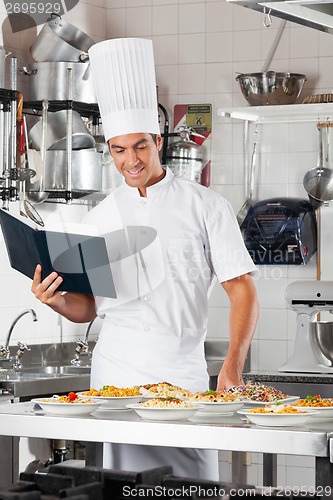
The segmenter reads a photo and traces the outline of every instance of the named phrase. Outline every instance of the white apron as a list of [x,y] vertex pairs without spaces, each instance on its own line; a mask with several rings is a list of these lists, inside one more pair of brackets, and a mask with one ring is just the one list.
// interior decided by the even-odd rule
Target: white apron
[[[129,387],[134,385],[166,381],[183,387],[192,391],[204,390],[208,388],[208,376],[203,354],[203,342],[197,339],[179,338],[167,335],[160,335],[155,331],[145,332],[138,324],[136,328],[127,328],[116,326],[110,318],[106,317],[97,343],[93,352],[91,383],[91,387],[101,387],[105,385],[112,385],[124,387]],[[103,467],[131,471],[144,470],[164,465],[172,465],[174,474],[178,476],[208,479],[218,481],[218,455],[216,450],[202,450],[153,446],[110,444],[104,444]],[[169,349],[163,349],[166,341]]]
[[[137,189],[124,184],[88,213],[86,223],[95,225],[99,234],[105,235],[117,297],[113,299],[96,297],[97,315],[105,317],[99,339],[93,353],[91,386],[98,389],[104,385],[127,386],[162,382],[166,381],[194,392],[208,390],[209,380],[204,353],[204,341],[207,332],[208,312],[208,297],[215,280],[223,282],[256,269],[245,247],[234,213],[228,202],[215,192],[187,179],[174,176],[168,168],[165,177],[159,182],[147,188],[147,197],[143,199]],[[213,480],[218,480],[218,459],[216,450],[197,450],[128,445],[113,445],[105,448],[104,466],[126,470],[141,470],[162,465],[173,465],[175,475]],[[119,244],[114,231],[119,231],[123,237]],[[135,226],[137,238],[131,239],[130,232]]]

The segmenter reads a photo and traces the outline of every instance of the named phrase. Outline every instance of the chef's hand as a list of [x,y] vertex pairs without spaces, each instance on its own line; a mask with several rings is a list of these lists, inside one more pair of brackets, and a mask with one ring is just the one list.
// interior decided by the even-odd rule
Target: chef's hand
[[55,272],[50,273],[43,281],[42,278],[42,268],[39,264],[36,266],[31,289],[37,299],[48,306],[56,312],[73,322],[84,323],[92,321],[96,316],[95,299],[94,301],[94,296],[71,292],[62,292],[58,290],[59,285],[63,282],[63,278]]
[[36,267],[32,283],[31,290],[34,293],[35,297],[43,303],[53,308],[58,305],[61,300],[61,292],[56,290],[64,279],[55,272],[53,272],[49,275],[42,281],[42,268],[39,263]]
[[244,383],[242,376],[242,370],[237,367],[238,363],[233,362],[235,361],[229,361],[227,357],[224,362],[221,370],[218,376],[217,385],[217,391],[229,390],[233,386],[243,385]]

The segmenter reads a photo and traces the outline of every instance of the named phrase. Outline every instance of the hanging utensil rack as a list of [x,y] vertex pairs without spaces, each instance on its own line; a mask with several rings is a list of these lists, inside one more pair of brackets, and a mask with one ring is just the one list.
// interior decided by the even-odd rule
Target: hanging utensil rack
[[[93,127],[100,125],[100,116],[98,104],[79,102],[70,98],[66,100],[51,100],[47,101],[47,113],[51,113],[63,110],[67,110],[67,132],[66,136],[67,142],[67,152],[66,156],[67,166],[67,170],[66,189],[61,192],[58,191],[54,193],[50,192],[47,201],[51,201],[59,203],[71,203],[73,199],[80,198],[84,194],[75,192],[72,189],[72,181],[71,177],[72,173],[72,160],[71,156],[72,152],[72,147],[71,143],[72,135],[72,113],[75,111],[80,114],[82,118],[87,118],[92,120]],[[45,119],[45,101],[41,100],[36,101],[28,101],[24,102],[23,108],[25,115],[42,116],[44,110],[44,121]],[[72,97],[71,84],[71,75],[68,75],[68,96]],[[95,197],[99,195],[94,194]]]
[[1,167],[0,172],[0,191],[3,208],[8,209],[8,205],[9,201],[16,201],[18,195],[17,182],[19,179],[19,175],[15,160],[15,155],[13,155],[14,145],[16,149],[16,109],[18,92],[16,90],[6,89],[0,89],[0,101],[1,105],[0,120],[0,130],[2,147],[2,151],[0,157],[0,163]]

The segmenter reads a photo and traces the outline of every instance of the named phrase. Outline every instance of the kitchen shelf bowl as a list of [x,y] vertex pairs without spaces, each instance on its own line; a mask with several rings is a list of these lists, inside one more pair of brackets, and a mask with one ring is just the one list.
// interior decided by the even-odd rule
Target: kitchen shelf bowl
[[240,86],[241,92],[250,105],[255,106],[294,104],[301,93],[304,84],[307,78],[304,74],[268,71],[268,72],[249,73],[239,74],[236,78]]

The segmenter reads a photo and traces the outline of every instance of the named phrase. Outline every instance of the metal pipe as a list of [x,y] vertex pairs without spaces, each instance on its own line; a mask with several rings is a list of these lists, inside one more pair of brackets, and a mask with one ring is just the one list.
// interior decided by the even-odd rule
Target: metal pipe
[[244,191],[245,199],[248,199],[250,191],[249,186],[250,181],[249,180],[250,176],[249,175],[249,156],[248,158],[249,150],[249,121],[245,120],[243,124],[243,152],[244,174]]
[[158,108],[163,112],[164,116],[164,129],[163,136],[162,157],[162,164],[165,165],[166,163],[166,154],[168,145],[169,131],[169,117],[167,111],[165,107],[159,103],[158,104]]
[[[42,127],[41,148],[42,170],[39,183],[39,190],[42,194],[44,191],[44,179],[46,171],[46,136],[47,130],[48,108],[48,100],[43,100],[42,103]],[[28,142],[26,146],[28,149]]]
[[72,68],[67,69],[68,82],[67,80],[68,90],[68,102],[67,117],[66,140],[66,145],[67,167],[66,192],[66,201],[70,204],[72,197],[72,145],[73,123],[73,111],[72,107],[73,93],[73,75]]
[[[11,176],[11,186],[16,188],[14,192],[11,196],[12,201],[16,201],[16,196],[18,184],[17,177],[16,152],[17,125],[17,104],[16,99],[12,99],[11,104],[11,112],[10,135],[9,142],[10,158],[9,160]],[[11,90],[17,91],[17,57],[12,57],[10,61],[10,84]]]

